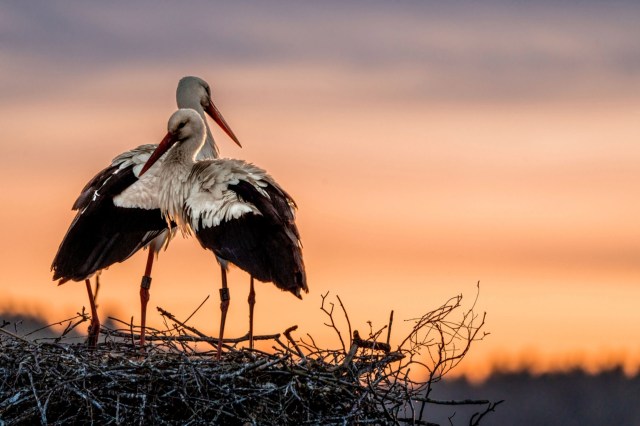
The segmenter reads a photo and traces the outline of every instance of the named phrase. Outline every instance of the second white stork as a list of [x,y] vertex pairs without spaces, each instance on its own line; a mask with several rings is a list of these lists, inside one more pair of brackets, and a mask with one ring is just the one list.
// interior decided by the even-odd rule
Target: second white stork
[[[254,278],[264,282],[273,282],[280,290],[289,291],[301,299],[301,291],[308,292],[305,269],[302,256],[300,236],[294,220],[296,206],[292,198],[263,170],[242,160],[218,159],[196,161],[195,156],[205,140],[205,124],[196,111],[189,109],[179,109],[171,117],[168,123],[168,132],[140,172],[141,177],[164,155],[164,160],[157,174],[159,182],[158,198],[161,211],[167,220],[174,221],[186,235],[194,232],[202,247],[213,251],[219,260],[230,262],[246,271]],[[226,270],[222,267],[221,317],[218,347],[218,360],[221,355],[225,321],[230,299],[227,285]],[[253,305],[250,304],[250,338],[252,344],[253,324]]]
[[[95,346],[99,333],[99,321],[89,278],[97,272],[117,262],[122,262],[144,247],[149,246],[149,252],[140,290],[141,308],[141,322],[140,345],[145,343],[146,309],[151,281],[151,271],[155,254],[163,247],[170,237],[170,233],[160,211],[157,196],[157,174],[155,170],[142,177],[139,172],[157,146],[149,144],[140,146],[117,156],[108,167],[101,171],[87,183],[72,208],[78,212],[62,241],[53,262],[54,280],[60,280],[60,284],[70,280],[85,281],[90,302],[92,319],[89,334],[89,345]],[[203,80],[196,77],[185,77],[177,84],[176,99],[179,107],[192,108],[204,121],[206,112],[240,146],[237,139],[211,99],[210,86]],[[217,158],[217,148],[206,122],[202,121],[205,127],[205,141],[198,153],[198,158]]]

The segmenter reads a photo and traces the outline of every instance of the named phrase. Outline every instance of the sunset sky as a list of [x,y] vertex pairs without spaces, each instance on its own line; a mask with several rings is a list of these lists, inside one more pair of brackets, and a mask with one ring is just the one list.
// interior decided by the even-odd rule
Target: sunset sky
[[[182,75],[198,75],[212,84],[214,100],[244,146],[240,150],[219,129],[211,127],[223,157],[242,158],[268,170],[299,203],[298,223],[302,235],[310,292],[302,302],[268,284],[257,285],[256,333],[279,332],[292,325],[336,346],[319,309],[322,294],[328,291],[344,300],[355,328],[368,331],[368,319],[381,327],[395,309],[398,339],[408,325],[400,320],[415,318],[461,292],[467,307],[472,303],[480,280],[479,311],[487,311],[486,340],[476,345],[459,371],[480,377],[492,365],[512,367],[523,363],[541,370],[578,363],[592,369],[620,360],[631,372],[640,361],[640,99],[640,3],[590,1],[449,3],[408,1],[242,2],[112,2],[108,5],[78,1],[15,1],[0,4],[0,171],[1,221],[5,226],[0,255],[0,309],[41,314],[53,322],[70,316],[88,304],[84,285],[72,282],[58,288],[51,280],[50,263],[74,215],[70,208],[83,185],[116,155],[143,143],[159,143],[175,105],[175,88]],[[150,306],[150,326],[162,326],[155,305],[185,319],[208,294],[212,296],[191,322],[209,334],[217,334],[219,270],[213,256],[193,240],[176,239],[155,265]],[[99,302],[102,319],[109,315],[139,321],[139,284],[146,257],[142,252],[104,272]],[[248,276],[236,268],[230,273],[231,303],[227,334],[240,336],[246,332]]]

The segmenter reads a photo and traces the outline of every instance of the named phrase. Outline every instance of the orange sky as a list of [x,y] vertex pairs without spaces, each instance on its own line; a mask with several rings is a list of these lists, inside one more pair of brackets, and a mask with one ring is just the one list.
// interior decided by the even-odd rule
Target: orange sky
[[[639,34],[620,15],[603,16],[598,25],[612,30],[594,45],[587,30],[597,12],[593,4],[571,21],[569,5],[541,30],[535,23],[551,14],[542,7],[531,12],[512,8],[490,18],[492,26],[464,11],[443,11],[428,28],[419,27],[412,16],[389,10],[365,13],[358,22],[308,15],[310,34],[319,33],[325,18],[335,26],[333,36],[345,55],[334,57],[320,33],[301,54],[292,38],[301,30],[302,9],[289,27],[278,26],[278,17],[258,19],[249,11],[225,11],[257,26],[227,29],[221,16],[210,17],[230,39],[211,39],[218,50],[169,62],[150,36],[157,29],[135,29],[124,21],[122,31],[147,51],[131,60],[125,46],[102,44],[117,32],[110,25],[117,14],[100,15],[105,32],[85,41],[97,45],[97,53],[75,39],[53,48],[71,64],[62,63],[35,42],[21,37],[20,23],[61,19],[64,6],[37,17],[17,6],[7,8],[16,23],[9,31],[16,48],[0,50],[4,69],[0,70],[2,137],[0,144],[1,218],[6,225],[0,256],[2,307],[42,314],[55,321],[69,316],[87,304],[84,286],[73,283],[57,288],[50,280],[49,265],[73,215],[70,206],[85,182],[122,150],[161,140],[174,105],[175,86],[181,75],[200,75],[212,84],[216,102],[245,147],[239,150],[215,128],[214,134],[223,156],[243,158],[268,170],[296,198],[311,293],[301,302],[269,285],[258,285],[257,333],[278,332],[293,324],[320,338],[331,339],[319,310],[321,293],[340,294],[356,328],[367,330],[366,320],[383,325],[394,308],[397,320],[416,317],[461,292],[471,304],[477,280],[481,282],[479,309],[488,312],[487,339],[475,347],[459,370],[479,375],[490,365],[514,366],[524,361],[542,369],[578,363],[594,368],[616,359],[626,362],[630,371],[640,356],[640,313],[635,302],[640,298],[640,200],[634,195],[640,183],[640,111],[638,55],[626,51],[626,36]],[[213,257],[194,242],[177,238],[154,267],[150,325],[162,325],[153,308],[159,305],[184,319],[208,295],[212,296],[192,322],[212,335],[217,330],[219,273]],[[100,313],[138,319],[138,287],[146,256],[141,253],[103,273]],[[248,277],[236,269],[230,274],[232,299],[228,332],[235,336],[245,332]],[[219,46],[245,39],[257,52],[272,52],[264,58],[241,44],[239,59]],[[76,12],[87,22],[98,22],[95,9]],[[175,34],[187,38],[206,27],[195,27]],[[389,26],[371,32],[376,18]],[[463,30],[452,24],[470,22]],[[417,64],[414,52],[425,54]],[[61,29],[50,28],[53,39]]]

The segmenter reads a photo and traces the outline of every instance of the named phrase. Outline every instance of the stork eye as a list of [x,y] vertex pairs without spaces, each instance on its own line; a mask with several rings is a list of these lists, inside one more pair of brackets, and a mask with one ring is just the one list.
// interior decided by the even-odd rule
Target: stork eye
[[184,127],[186,124],[186,122],[180,122],[178,126],[178,129],[184,128]]

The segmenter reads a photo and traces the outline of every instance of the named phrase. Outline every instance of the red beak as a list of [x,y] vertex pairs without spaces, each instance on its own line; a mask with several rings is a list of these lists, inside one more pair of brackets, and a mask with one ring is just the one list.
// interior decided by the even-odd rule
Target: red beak
[[161,156],[170,148],[175,144],[176,140],[173,139],[173,134],[169,132],[162,140],[155,150],[151,155],[148,160],[144,165],[139,175],[140,178]]
[[212,100],[205,109],[207,113],[227,134],[238,146],[242,147],[242,146],[237,138],[223,117],[213,102]]

